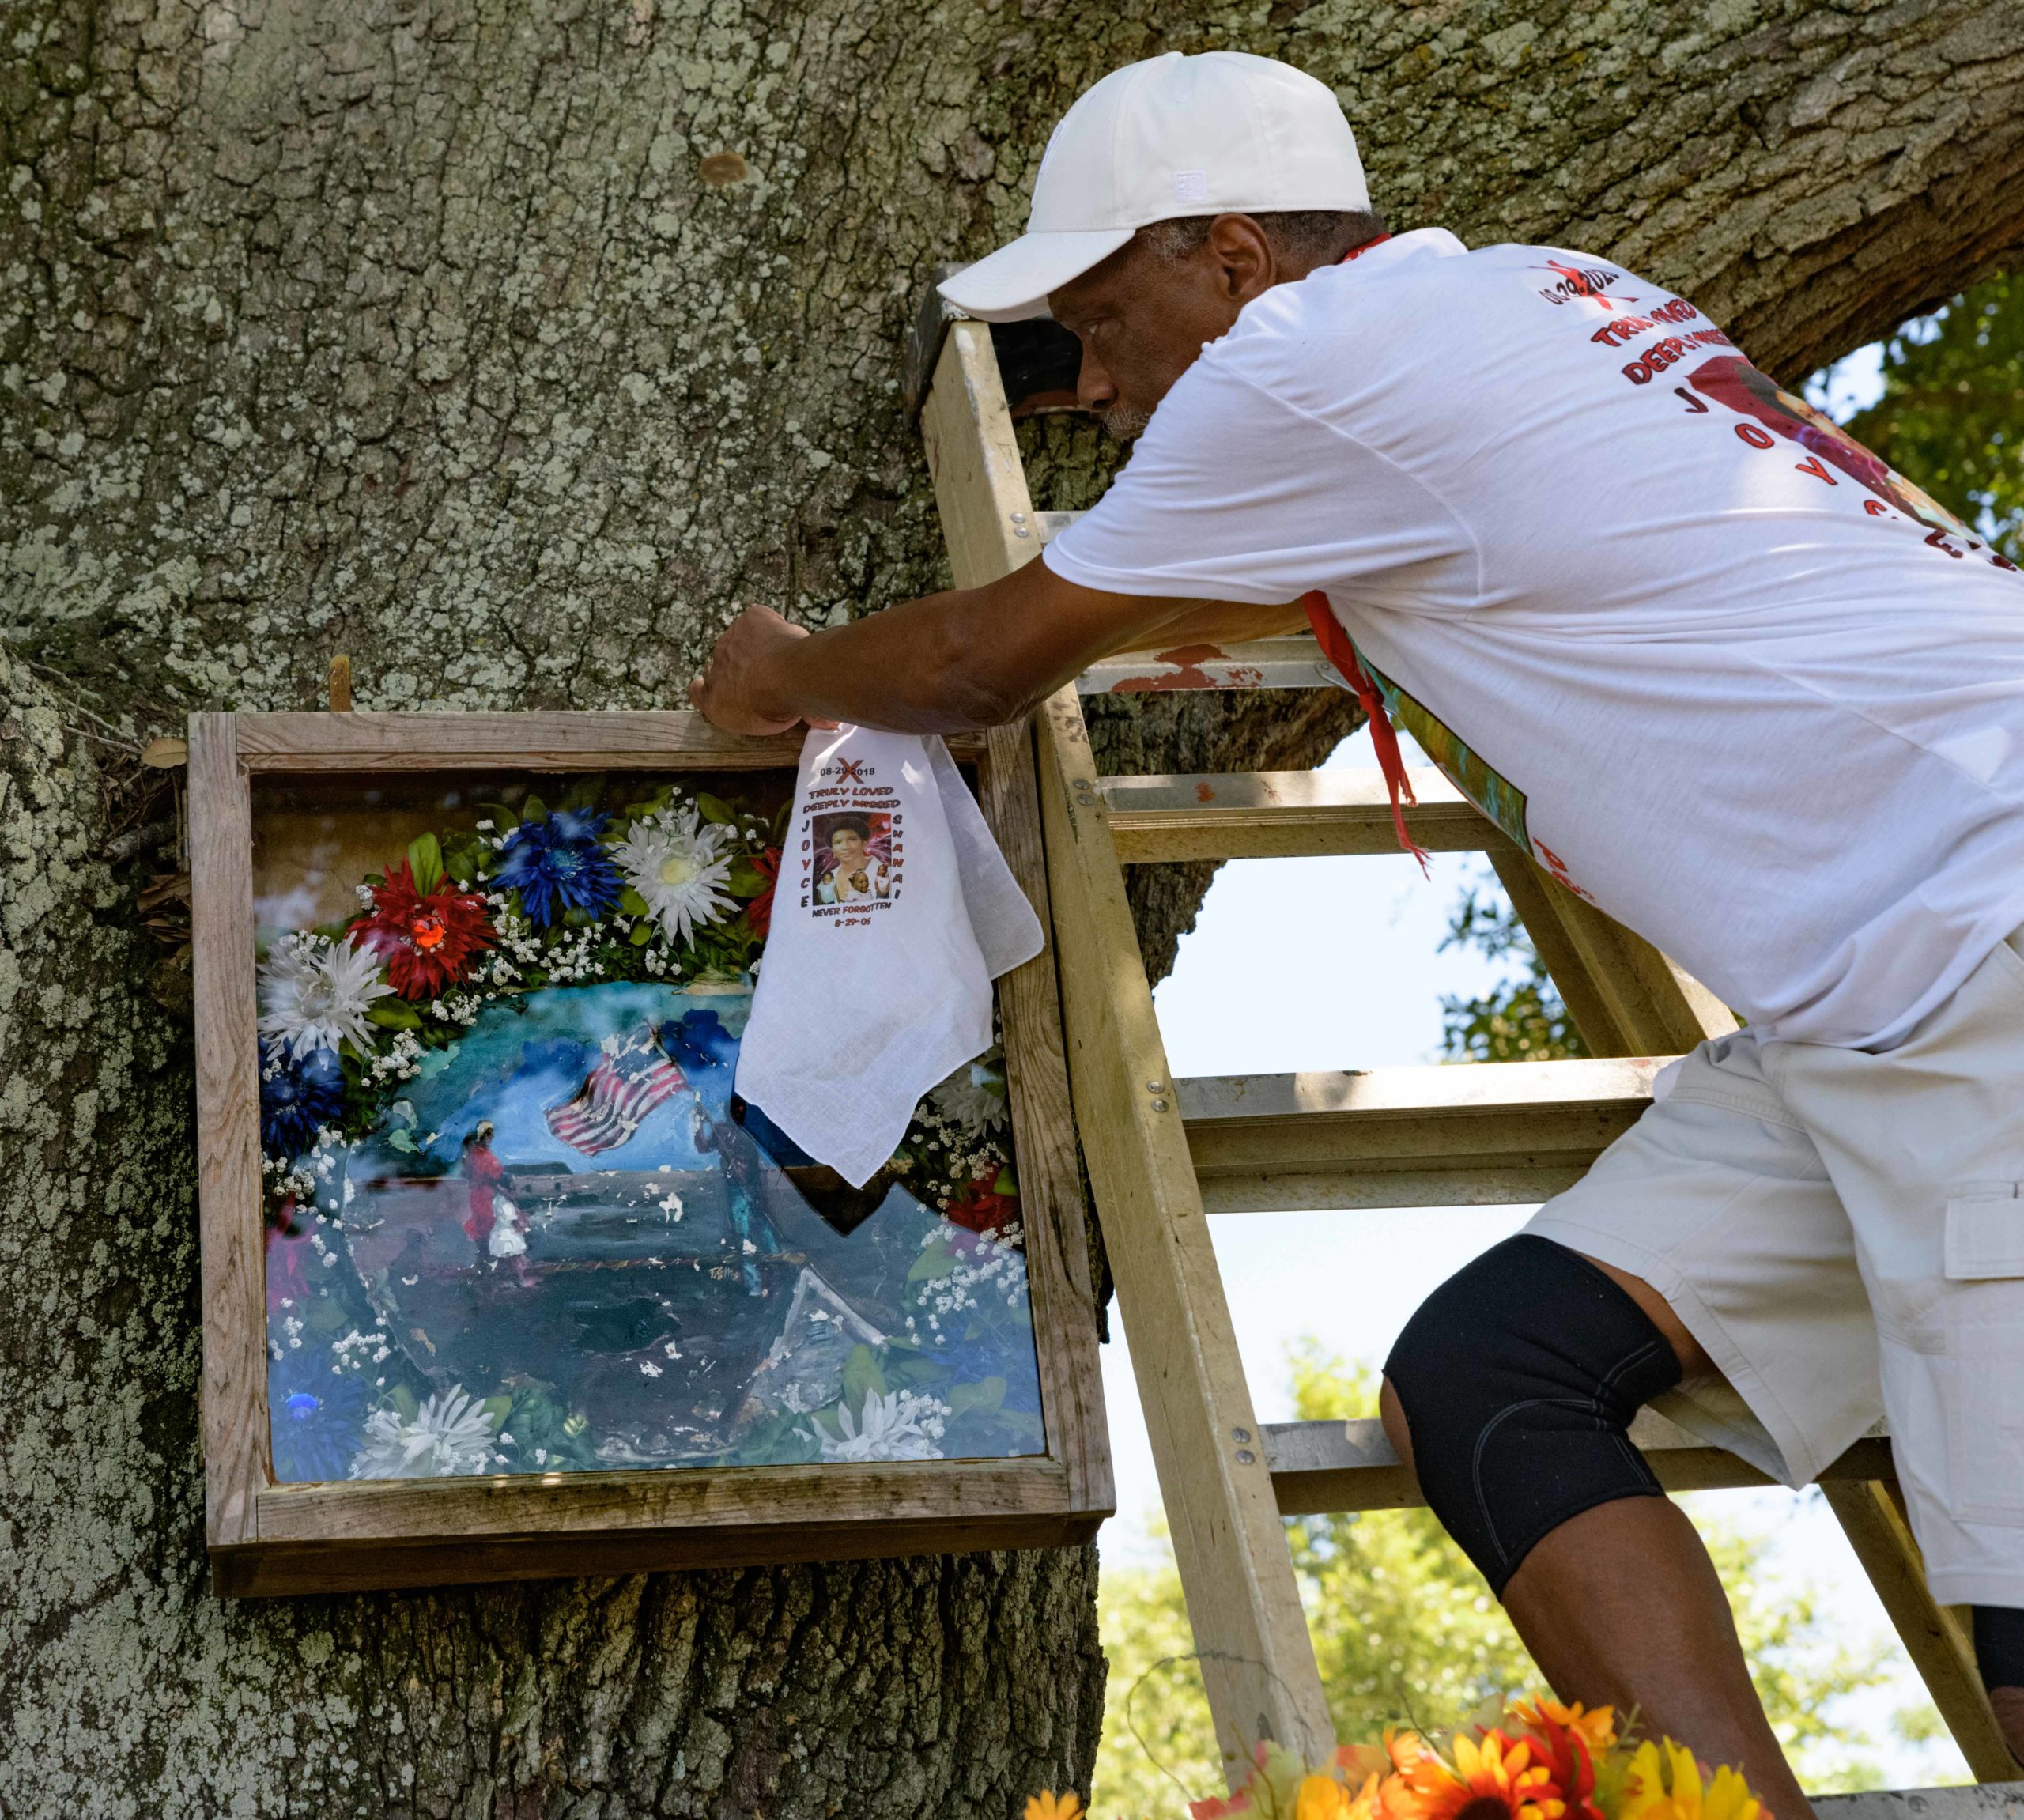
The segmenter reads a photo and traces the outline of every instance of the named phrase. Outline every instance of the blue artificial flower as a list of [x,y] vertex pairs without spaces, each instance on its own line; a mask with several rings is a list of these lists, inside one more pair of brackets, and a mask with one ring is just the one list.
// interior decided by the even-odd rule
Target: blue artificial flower
[[709,1010],[691,1010],[678,1021],[671,1020],[660,1026],[659,1036],[663,1049],[692,1077],[734,1063],[738,1052],[738,1040],[723,1027],[718,1012]]
[[368,1398],[366,1384],[351,1371],[333,1371],[328,1347],[305,1346],[299,1351],[291,1351],[270,1366],[270,1419],[274,1466],[278,1481],[301,1482],[343,1479],[361,1444]]
[[572,908],[599,916],[615,907],[624,888],[618,870],[599,841],[610,817],[601,812],[563,809],[553,811],[543,820],[520,821],[508,836],[492,868],[489,882],[496,889],[518,891],[525,914],[538,926],[552,927]]
[[274,1041],[263,1045],[260,1086],[261,1133],[263,1148],[269,1156],[284,1161],[293,1160],[312,1144],[320,1126],[338,1124],[343,1111],[342,1064],[335,1049],[318,1047],[299,1059],[291,1055],[285,1042]]

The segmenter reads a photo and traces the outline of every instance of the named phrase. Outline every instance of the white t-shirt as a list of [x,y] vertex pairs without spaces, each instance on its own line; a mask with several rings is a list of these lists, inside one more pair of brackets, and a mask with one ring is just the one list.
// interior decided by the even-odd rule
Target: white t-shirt
[[1111,492],[1044,552],[1055,573],[1094,590],[1276,604],[1322,589],[1401,721],[1471,797],[1569,885],[1660,946],[1771,1037],[1879,1048],[1897,1043],[2024,919],[2024,579],[1927,497],[1752,367],[1691,304],[1593,255],[1507,244],[1470,251],[1444,230],[1420,230],[1260,296],[1172,387]]

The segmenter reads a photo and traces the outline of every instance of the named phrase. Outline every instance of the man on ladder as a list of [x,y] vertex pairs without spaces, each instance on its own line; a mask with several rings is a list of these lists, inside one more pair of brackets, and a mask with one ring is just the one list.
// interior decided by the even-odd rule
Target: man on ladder
[[1258,637],[1308,624],[1365,704],[1395,802],[1410,795],[1387,716],[1403,722],[1475,803],[1561,883],[1656,943],[1750,1020],[1684,1059],[1640,1123],[1521,1233],[1459,1272],[1414,1317],[1387,1364],[1385,1425],[1436,1512],[1499,1593],[1533,1656],[1563,1697],[1612,1704],[1746,1772],[1774,1811],[1805,1811],[1757,1700],[1708,1556],[1626,1434],[1652,1397],[1790,1484],[1805,1484],[1885,1413],[1934,1597],[1973,1606],[1980,1665],[2013,1750],[2024,1753],[2024,583],[1973,532],[1753,368],[1694,306],[1604,259],[1556,248],[1464,246],[1440,228],[1388,236],[1371,209],[1355,142],[1329,90],[1282,63],[1221,52],[1131,65],[1093,86],[1058,126],[1037,180],[1029,232],[943,286],[954,304],[989,321],[1052,314],[1082,341],[1081,402],[1139,447],[1097,508],[1011,575],[811,635],[758,608],[727,629],[692,696],[719,725],[755,734],[825,719],[927,731],[1003,724],[1113,651]]

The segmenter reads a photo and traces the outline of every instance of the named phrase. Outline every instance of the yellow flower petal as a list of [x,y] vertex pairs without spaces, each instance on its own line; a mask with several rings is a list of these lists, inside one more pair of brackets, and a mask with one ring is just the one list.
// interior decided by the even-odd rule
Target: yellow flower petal
[[1308,1775],[1298,1784],[1293,1820],[1346,1820],[1350,1809],[1347,1788],[1331,1777],[1320,1775]]
[[1072,1792],[1067,1792],[1058,1796],[1050,1789],[1028,1799],[1024,1820],[1080,1820],[1084,1811],[1079,1797]]

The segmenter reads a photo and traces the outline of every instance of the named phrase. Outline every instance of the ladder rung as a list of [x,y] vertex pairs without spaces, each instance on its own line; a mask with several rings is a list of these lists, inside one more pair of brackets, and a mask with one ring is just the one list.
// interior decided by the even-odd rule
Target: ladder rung
[[1196,1078],[1175,1082],[1206,1210],[1212,1212],[1517,1203],[1542,1200],[1574,1183],[1607,1145],[1628,1127],[1650,1101],[1651,1081],[1664,1058],[1616,1059],[1402,1067],[1355,1071]]
[[[1127,863],[1265,857],[1398,853],[1384,773],[1373,768],[1112,777],[1101,784],[1119,859]],[[1429,851],[1478,851],[1497,836],[1490,823],[1436,770],[1422,766],[1412,776],[1418,803],[1404,812],[1414,838]]]
[[[1293,1516],[1418,1506],[1423,1503],[1416,1482],[1400,1463],[1378,1420],[1342,1420],[1263,1425],[1266,1456],[1282,1515]],[[1660,1482],[1669,1491],[1769,1486],[1777,1482],[1737,1456],[1703,1441],[1652,1410],[1641,1410],[1631,1425],[1630,1439],[1644,1454]],[[1894,1471],[1889,1441],[1879,1435],[1861,1439],[1821,1473],[1822,1480],[1888,1478]]]
[[1817,1820],[2018,1820],[2024,1813],[2024,1780],[2008,1780],[1919,1789],[1875,1790],[1837,1795],[1809,1795]]
[[1103,660],[1082,674],[1075,686],[1082,695],[1172,691],[1283,689],[1341,686],[1341,678],[1323,655],[1311,634],[1300,634],[1223,645],[1191,644],[1155,652],[1127,653]]

